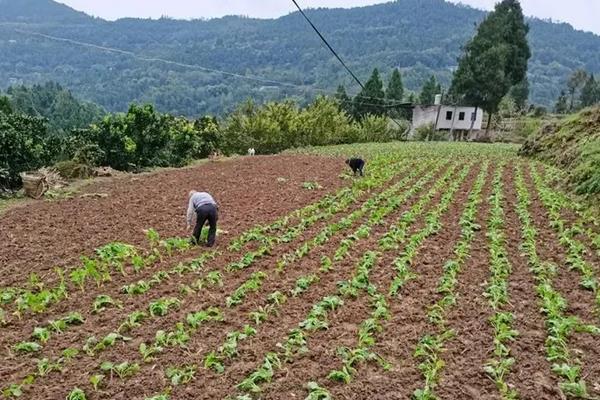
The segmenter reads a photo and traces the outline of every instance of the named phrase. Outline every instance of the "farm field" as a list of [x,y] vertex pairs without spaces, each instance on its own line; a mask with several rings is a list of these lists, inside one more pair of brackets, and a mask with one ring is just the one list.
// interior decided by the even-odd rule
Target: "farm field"
[[[0,214],[0,388],[5,398],[46,399],[310,399],[600,399],[600,218],[554,188],[560,171],[516,156],[516,147],[505,145],[396,143],[328,147],[298,150],[277,156],[232,159],[193,167],[94,183],[84,189],[88,194],[105,193],[106,197],[89,196],[34,203],[10,209]],[[222,206],[216,248],[190,247],[183,228],[187,193],[191,188],[212,192]],[[346,168],[343,158],[358,154],[367,158],[366,176],[354,179]]]

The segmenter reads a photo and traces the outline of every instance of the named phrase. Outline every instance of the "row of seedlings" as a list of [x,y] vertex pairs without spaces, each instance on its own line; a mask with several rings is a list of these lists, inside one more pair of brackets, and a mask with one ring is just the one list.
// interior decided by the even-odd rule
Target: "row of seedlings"
[[[328,378],[346,383],[350,382],[357,366],[363,362],[370,361],[377,361],[386,370],[389,366],[385,361],[370,350],[375,343],[375,334],[383,330],[382,322],[390,317],[385,297],[377,291],[375,287],[369,285],[362,287],[351,282],[341,285],[340,290],[347,296],[356,297],[358,289],[365,289],[370,298],[373,311],[370,317],[361,323],[358,334],[357,348],[351,349],[339,349],[343,360],[342,368],[331,372]],[[396,225],[380,240],[379,244],[381,251],[387,251],[398,248],[406,239],[407,229],[415,222],[417,217],[422,214],[424,208],[433,198],[437,190],[433,188],[426,195],[401,217],[400,223]],[[469,169],[463,169],[462,174],[448,187],[435,211],[432,211],[430,215],[437,214],[441,215],[450,203],[454,195],[466,177]],[[405,268],[398,272],[394,279],[395,294],[410,280],[417,276]],[[431,229],[438,223],[432,219],[429,219]],[[445,186],[449,177],[440,181]],[[434,231],[426,227],[427,230],[433,235]]]
[[[276,370],[282,368],[281,360],[290,361],[299,356],[308,352],[308,340],[310,333],[328,327],[327,312],[318,303],[311,311],[306,319],[300,323],[298,327],[290,331],[286,342],[281,345],[280,353],[268,353],[260,367],[239,384],[238,388],[249,393],[258,393],[261,389],[261,385],[270,382]],[[377,253],[368,252],[363,257],[355,273],[348,282],[355,282],[356,286],[361,284],[357,282],[364,281],[364,272],[371,269],[375,261]],[[448,188],[443,197],[447,200],[448,204],[468,174],[470,165],[463,168],[458,177]],[[339,300],[336,307],[330,307],[331,310],[339,308],[343,303],[342,297],[353,291],[351,285],[341,285],[338,291],[338,295],[332,297]],[[448,172],[435,183],[438,190],[448,182],[453,174],[453,170]],[[362,350],[358,352],[366,355],[368,359],[378,359],[384,367],[388,367],[384,361],[369,351]],[[377,329],[373,330],[366,326],[364,331],[368,330],[369,335],[373,335]],[[268,363],[277,356],[278,364]],[[358,363],[352,362],[353,368]],[[246,398],[242,394],[239,399]],[[348,351],[343,353],[349,355]]]
[[[163,351],[166,347],[179,345],[184,347],[187,342],[193,333],[193,327],[190,329],[182,323],[178,323],[173,331],[167,333],[167,337],[172,336],[172,341],[161,342],[163,335],[155,339],[154,343],[143,343],[140,347],[140,352],[144,361],[151,361],[154,356]],[[227,307],[233,307],[239,305],[244,299],[247,293],[259,290],[263,280],[267,277],[263,271],[257,271],[230,295],[226,300]],[[240,332],[230,332],[225,343],[222,347],[225,353],[232,353],[237,346],[237,342],[246,338],[254,334],[254,329],[249,326],[245,326]],[[179,368],[173,366],[170,370],[178,371],[182,370],[191,371],[192,369],[188,366],[183,366]],[[206,363],[212,364],[210,357],[208,357]],[[273,295],[271,301],[278,301]],[[177,383],[182,381],[176,379]],[[399,184],[397,188],[402,187]],[[167,372],[166,375],[171,375]]]
[[[420,340],[415,349],[414,356],[421,361],[419,367],[424,379],[423,386],[415,390],[413,394],[414,399],[425,400],[436,399],[435,390],[439,380],[440,373],[445,364],[442,357],[445,342],[453,338],[456,333],[447,326],[445,318],[448,311],[457,301],[456,287],[458,280],[458,276],[465,262],[469,257],[472,243],[476,233],[480,228],[475,222],[479,207],[482,201],[482,191],[488,174],[488,163],[486,162],[483,166],[468,197],[464,210],[460,218],[459,223],[461,230],[460,237],[454,248],[454,257],[446,262],[443,267],[443,272],[436,291],[442,297],[430,306],[427,313],[429,321],[436,326],[438,332],[424,335]],[[409,264],[403,263],[404,268]]]
[[494,313],[489,320],[494,332],[494,344],[493,357],[486,364],[484,368],[486,372],[494,381],[503,399],[508,400],[515,400],[519,398],[517,390],[507,383],[505,379],[509,374],[515,361],[511,355],[510,342],[515,340],[519,333],[513,328],[514,314],[504,309],[509,303],[508,280],[512,271],[507,252],[506,243],[506,237],[504,231],[505,214],[502,207],[503,195],[502,174],[505,167],[499,166],[494,178],[492,195],[490,199],[491,207],[487,236],[489,240],[491,278],[484,295],[488,300],[488,302]]
[[[561,197],[561,203],[564,210],[569,210],[574,213],[578,218],[573,227],[582,232],[587,236],[592,246],[600,257],[600,219],[598,219],[598,212],[597,208],[586,206],[570,198],[565,194],[556,190],[556,194]],[[546,187],[551,187],[558,182],[564,181],[565,177],[563,171],[557,168],[546,165],[544,165],[542,176]]]
[[565,315],[568,306],[566,300],[553,288],[553,280],[557,273],[557,266],[549,262],[540,260],[537,250],[537,231],[529,211],[532,204],[531,198],[523,176],[522,168],[517,164],[515,181],[518,201],[517,208],[517,213],[521,222],[522,248],[528,260],[528,264],[536,282],[536,289],[541,305],[541,311],[544,316],[547,334],[546,343],[546,358],[552,365],[552,371],[560,378],[559,387],[565,395],[575,398],[590,399],[585,379],[581,375],[581,364],[569,346],[569,339],[573,332],[583,331],[595,334],[600,333],[596,327],[585,325],[577,317]]
[[[370,211],[370,216],[367,222],[359,227],[356,231],[341,242],[333,261],[328,257],[323,257],[320,273],[328,273],[333,267],[335,262],[341,261],[348,254],[349,246],[368,236],[372,225],[380,223],[382,219],[394,211],[423,187],[433,176],[439,168],[427,165],[423,169],[429,172],[403,193],[399,195],[394,193],[420,173],[419,169],[410,174],[387,190],[365,202],[363,206],[337,223],[324,228],[313,240],[317,240],[317,244],[323,244],[338,230],[350,227],[352,223]],[[240,341],[252,336],[256,333],[256,328],[270,316],[277,314],[279,308],[287,301],[287,296],[280,292],[273,292],[267,296],[267,304],[248,314],[256,327],[245,325],[242,330],[227,333],[225,342],[219,348],[208,353],[204,358],[204,367],[219,373],[225,372],[225,362],[237,356],[237,346]],[[298,279],[294,287],[290,291],[290,296],[298,296],[307,291],[309,287],[320,279],[317,274],[309,274]],[[297,251],[281,257],[287,261],[285,265],[289,265],[291,261],[290,254],[296,255],[295,262],[300,258]],[[387,200],[383,205],[379,205],[383,200]],[[446,175],[451,176],[452,169]]]
[[530,171],[537,191],[543,204],[547,211],[550,218],[550,224],[559,236],[559,242],[565,249],[567,253],[566,260],[570,269],[578,271],[581,276],[580,285],[584,288],[593,292],[595,296],[595,305],[596,313],[600,314],[600,291],[599,282],[593,267],[586,259],[588,250],[582,242],[576,239],[577,235],[582,233],[583,229],[581,225],[577,223],[572,226],[568,226],[568,222],[562,217],[562,210],[568,200],[566,197],[553,190],[544,184],[542,177],[538,174],[535,168],[531,168]]

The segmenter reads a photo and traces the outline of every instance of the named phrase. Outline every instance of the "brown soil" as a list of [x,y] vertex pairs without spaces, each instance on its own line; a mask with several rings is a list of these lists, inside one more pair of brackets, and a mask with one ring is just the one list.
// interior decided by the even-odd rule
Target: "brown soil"
[[[249,227],[274,220],[337,189],[346,183],[337,177],[345,165],[338,159],[302,156],[251,157],[210,163],[197,167],[96,182],[85,189],[87,193],[108,193],[108,198],[75,198],[52,202],[33,202],[26,208],[16,208],[0,216],[0,285],[23,285],[32,271],[46,276],[54,265],[75,266],[80,255],[91,254],[94,248],[115,240],[145,246],[143,229],[152,227],[165,236],[183,236],[186,193],[192,188],[211,191],[222,205],[220,228],[230,232],[219,239],[218,248],[222,253],[199,273],[176,277],[145,295],[132,297],[119,293],[121,286],[191,259],[206,250],[201,247],[169,258],[132,277],[117,276],[99,291],[93,289],[72,296],[39,316],[28,317],[0,329],[0,388],[17,381],[36,368],[37,358],[57,356],[67,346],[80,346],[90,334],[100,338],[115,329],[129,312],[146,309],[149,302],[164,296],[184,299],[180,308],[163,317],[152,318],[131,333],[132,342],[120,343],[95,357],[79,356],[62,372],[38,378],[32,388],[25,388],[24,398],[63,399],[75,385],[85,390],[88,399],[141,399],[170,385],[164,374],[166,367],[193,364],[199,366],[194,382],[173,388],[171,399],[221,399],[236,393],[235,384],[257,368],[267,352],[277,351],[277,346],[323,296],[336,294],[338,281],[349,279],[364,252],[377,249],[377,241],[393,223],[430,188],[435,178],[371,231],[370,236],[355,243],[347,257],[299,297],[290,297],[277,314],[258,326],[256,337],[240,342],[236,359],[225,361],[226,371],[218,375],[201,367],[204,355],[222,344],[227,333],[251,323],[247,313],[266,304],[266,296],[277,289],[287,294],[300,276],[319,271],[321,256],[332,256],[340,241],[364,222],[364,218],[334,235],[325,245],[316,247],[308,256],[292,264],[281,274],[275,273],[275,263],[280,255],[298,248],[325,227],[359,208],[368,199],[404,177],[402,172],[389,183],[368,192],[346,210],[310,227],[291,243],[277,245],[271,254],[262,258],[243,271],[224,273],[223,285],[185,296],[179,293],[180,284],[190,284],[211,270],[220,270],[245,253],[228,251],[226,242]],[[445,261],[453,257],[453,249],[460,235],[459,219],[480,167],[477,163],[454,197],[453,203],[442,217],[443,229],[424,241],[410,269],[419,275],[405,285],[399,298],[387,298],[392,316],[377,336],[373,350],[393,365],[387,373],[374,363],[361,364],[351,384],[344,385],[327,380],[328,373],[342,364],[334,351],[340,346],[355,346],[359,324],[372,313],[368,299],[363,293],[356,300],[346,299],[343,307],[329,315],[330,329],[309,335],[309,354],[284,365],[258,399],[304,399],[307,394],[304,384],[315,379],[338,399],[405,399],[424,383],[413,350],[423,334],[437,332],[427,319],[427,307],[440,297],[435,291]],[[492,167],[483,191],[477,222],[483,227],[474,238],[469,259],[462,268],[457,284],[458,302],[447,314],[448,324],[458,335],[447,342],[442,357],[446,363],[436,392],[441,399],[498,399],[498,391],[482,369],[493,347],[493,335],[488,319],[492,312],[482,294],[489,275],[489,252],[486,235]],[[507,167],[504,177],[505,230],[509,257],[513,270],[509,283],[511,303],[506,308],[514,313],[519,336],[510,346],[516,362],[506,381],[515,386],[523,399],[561,399],[555,376],[545,358],[545,331],[532,275],[520,250],[520,225],[516,212],[516,196],[512,166]],[[568,312],[579,316],[587,323],[597,323],[590,293],[578,287],[579,275],[565,268],[565,252],[549,224],[548,218],[527,176],[533,203],[530,211],[537,229],[540,259],[556,261],[560,271],[554,284],[570,304]],[[169,330],[189,313],[211,306],[220,306],[226,321],[206,324],[193,334],[185,348],[168,348],[149,364],[141,363],[138,347],[141,342],[150,342],[158,329]],[[81,311],[87,322],[52,338],[39,355],[16,355],[10,348],[16,341],[27,339],[34,327],[70,311]],[[570,347],[583,362],[583,373],[592,394],[600,382],[598,338],[584,333],[571,336]],[[139,361],[141,371],[127,380],[107,376],[100,392],[94,392],[87,380],[103,361]],[[241,306],[226,308],[225,299],[256,270],[269,273],[258,293],[249,293]],[[390,264],[400,251],[383,252],[369,278],[385,294],[395,273]],[[123,308],[92,315],[89,308],[93,298],[102,292],[123,301]],[[304,181],[318,181],[325,189],[313,191],[300,188]],[[409,230],[409,235],[421,229],[426,223],[421,215]],[[440,198],[439,193],[425,209],[436,207]],[[418,176],[398,192],[410,188]]]
[[[185,236],[185,217],[188,190],[194,189],[211,192],[221,205],[219,226],[230,233],[219,240],[221,245],[238,233],[258,223],[265,223],[313,201],[345,183],[338,176],[345,166],[342,160],[308,156],[260,156],[205,163],[197,167],[170,170],[137,176],[133,175],[98,182],[85,187],[85,193],[106,193],[106,198],[89,197],[85,198],[78,197],[56,201],[40,201],[10,210],[0,216],[0,286],[23,285],[31,272],[35,272],[42,276],[49,274],[54,278],[53,267],[68,267],[77,264],[81,255],[91,255],[94,249],[115,240],[138,245],[146,244],[143,229],[154,228],[164,237]],[[317,181],[325,189],[312,191],[300,188],[304,181]],[[279,177],[286,178],[285,182],[278,182]]]
[[[158,329],[166,329],[183,319],[188,312],[203,309],[209,306],[218,306],[223,310],[226,320],[223,324],[209,324],[202,328],[192,337],[187,350],[172,348],[165,354],[161,354],[154,363],[144,366],[140,375],[122,383],[115,380],[111,385],[111,398],[120,398],[114,393],[147,394],[161,390],[166,384],[163,371],[166,367],[180,364],[184,359],[188,363],[201,364],[203,356],[209,351],[217,348],[225,338],[225,332],[240,330],[243,325],[249,323],[248,313],[262,305],[267,294],[278,289],[287,294],[299,276],[314,272],[318,269],[320,257],[326,254],[331,255],[332,249],[336,249],[340,241],[348,232],[342,233],[299,263],[289,266],[285,273],[281,275],[273,273],[276,257],[269,257],[226,280],[224,286],[215,292],[203,291],[198,299],[182,306],[182,309],[136,331],[136,342],[131,345],[110,349],[101,355],[101,360],[85,360],[78,365],[77,372],[68,380],[75,383],[81,380],[97,367],[101,361],[115,359],[138,360],[139,356],[137,349],[140,342],[151,340]],[[244,355],[236,360],[224,374],[216,377],[210,372],[200,370],[196,381],[183,388],[184,393],[199,393],[198,384],[207,398],[220,397],[224,387],[232,387],[243,375],[239,374],[240,368],[254,368],[256,363],[269,348],[262,347],[268,343],[274,347],[273,339],[280,339],[278,333],[288,322],[288,329],[281,330],[282,335],[300,320],[295,305],[307,310],[319,299],[315,296],[335,290],[335,285],[338,280],[346,278],[353,264],[352,260],[348,259],[331,275],[332,279],[320,282],[313,288],[319,292],[295,299],[290,298],[277,317],[261,326],[258,337],[240,345],[240,353]],[[249,294],[243,305],[232,309],[225,308],[224,299],[252,273],[261,270],[270,274],[258,294]],[[314,236],[323,226],[314,226],[295,242],[277,250],[278,255],[298,247],[300,243]],[[251,356],[247,352],[252,352],[254,363],[246,362]],[[173,292],[177,291],[178,285],[170,285]],[[293,316],[285,318],[290,311]],[[47,397],[46,391],[39,395]]]
[[486,300],[482,295],[485,289],[485,283],[489,278],[489,249],[485,235],[490,206],[488,199],[491,194],[491,179],[494,175],[494,168],[489,168],[488,173],[488,178],[481,194],[482,201],[479,206],[475,222],[482,228],[476,232],[471,245],[470,256],[466,261],[461,270],[456,289],[458,300],[456,306],[451,308],[447,318],[449,328],[454,330],[457,336],[446,343],[446,352],[443,356],[446,365],[441,374],[438,394],[441,399],[451,399],[457,396],[463,399],[498,399],[499,395],[492,382],[488,379],[482,367],[490,356],[493,339],[493,332],[488,322],[490,311]]

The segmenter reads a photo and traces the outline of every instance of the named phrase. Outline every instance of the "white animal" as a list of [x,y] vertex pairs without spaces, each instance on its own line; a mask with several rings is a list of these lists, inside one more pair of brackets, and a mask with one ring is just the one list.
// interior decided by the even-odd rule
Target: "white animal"
[[250,156],[254,156],[255,154],[255,149],[253,148],[249,148],[248,151],[248,155]]

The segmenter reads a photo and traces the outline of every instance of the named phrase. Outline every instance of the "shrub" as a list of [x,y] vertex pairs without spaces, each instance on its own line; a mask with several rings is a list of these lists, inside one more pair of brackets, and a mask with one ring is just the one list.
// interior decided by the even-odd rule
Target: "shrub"
[[21,182],[19,175],[22,172],[39,168],[49,159],[49,153],[45,145],[45,141],[48,137],[46,124],[44,119],[18,114],[0,112],[0,168],[3,172],[0,176],[0,189],[12,189],[20,186]]
[[89,165],[80,163],[74,160],[65,160],[67,161],[62,161],[55,164],[54,167],[57,170],[61,177],[68,179],[83,179],[91,177],[93,173],[93,168]]
[[435,132],[434,126],[433,122],[428,124],[422,125],[416,128],[414,136],[415,140],[422,141],[426,141],[430,140],[430,138],[434,136]]

